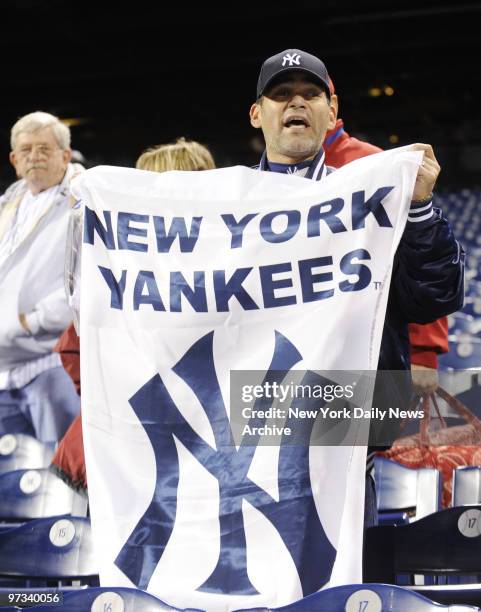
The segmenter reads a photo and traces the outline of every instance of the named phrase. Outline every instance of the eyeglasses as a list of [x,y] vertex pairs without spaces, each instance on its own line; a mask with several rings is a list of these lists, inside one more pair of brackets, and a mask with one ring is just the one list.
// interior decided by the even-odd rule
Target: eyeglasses
[[26,145],[21,147],[14,152],[21,157],[25,158],[29,156],[33,151],[35,151],[42,155],[46,157],[50,157],[56,151],[61,150],[60,147],[53,148],[47,145],[40,144],[38,145]]

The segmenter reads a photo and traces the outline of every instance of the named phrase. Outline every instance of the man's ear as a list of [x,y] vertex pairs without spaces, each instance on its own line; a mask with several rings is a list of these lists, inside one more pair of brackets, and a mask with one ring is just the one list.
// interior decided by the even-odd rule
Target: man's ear
[[261,106],[259,102],[255,102],[251,107],[249,112],[251,125],[255,128],[261,128],[262,123],[261,120]]
[[18,170],[18,161],[16,155],[14,151],[11,151],[9,154],[9,160],[11,164],[15,169],[17,178],[23,178],[19,175]]
[[15,151],[10,151],[9,156],[9,160],[11,164],[14,168],[16,168],[17,162],[16,156],[14,152]]
[[66,165],[70,162],[72,155],[72,150],[69,148],[62,150],[62,156],[64,164]]
[[329,104],[329,119],[328,130],[333,129],[336,124],[338,112],[338,98],[336,94],[332,94]]

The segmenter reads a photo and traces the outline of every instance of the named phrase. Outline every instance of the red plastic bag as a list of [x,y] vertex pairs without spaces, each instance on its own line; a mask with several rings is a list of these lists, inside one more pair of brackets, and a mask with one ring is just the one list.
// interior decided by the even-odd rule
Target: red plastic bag
[[[443,482],[442,506],[447,507],[451,504],[453,471],[456,467],[471,465],[481,465],[481,421],[457,399],[453,397],[439,386],[435,393],[421,399],[424,412],[424,416],[421,421],[419,433],[399,438],[394,443],[391,449],[378,454],[412,468],[433,467],[441,470]],[[436,394],[447,402],[467,424],[448,427],[439,410],[436,399]],[[438,430],[432,430],[431,403],[438,414],[440,426]]]

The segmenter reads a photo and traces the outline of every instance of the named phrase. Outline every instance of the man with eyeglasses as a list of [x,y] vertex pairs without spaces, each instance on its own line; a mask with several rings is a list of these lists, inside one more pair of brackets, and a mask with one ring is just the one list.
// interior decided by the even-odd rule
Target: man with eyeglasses
[[51,351],[61,333],[72,319],[67,302],[64,287],[64,268],[67,228],[69,220],[69,185],[71,178],[82,168],[71,164],[70,131],[56,116],[42,112],[33,112],[19,119],[12,128],[10,161],[14,167],[19,180],[9,187],[0,201],[0,433],[28,433],[45,442],[52,442],[60,439],[79,410],[79,400],[71,381],[61,365],[59,355]]

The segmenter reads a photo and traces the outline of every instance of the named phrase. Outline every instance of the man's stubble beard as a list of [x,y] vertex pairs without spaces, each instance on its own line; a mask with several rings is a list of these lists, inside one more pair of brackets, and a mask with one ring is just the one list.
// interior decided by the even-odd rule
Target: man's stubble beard
[[280,137],[278,140],[278,152],[284,156],[295,159],[297,158],[301,161],[315,156],[318,152],[320,148],[320,145],[316,139],[312,138],[284,138]]

